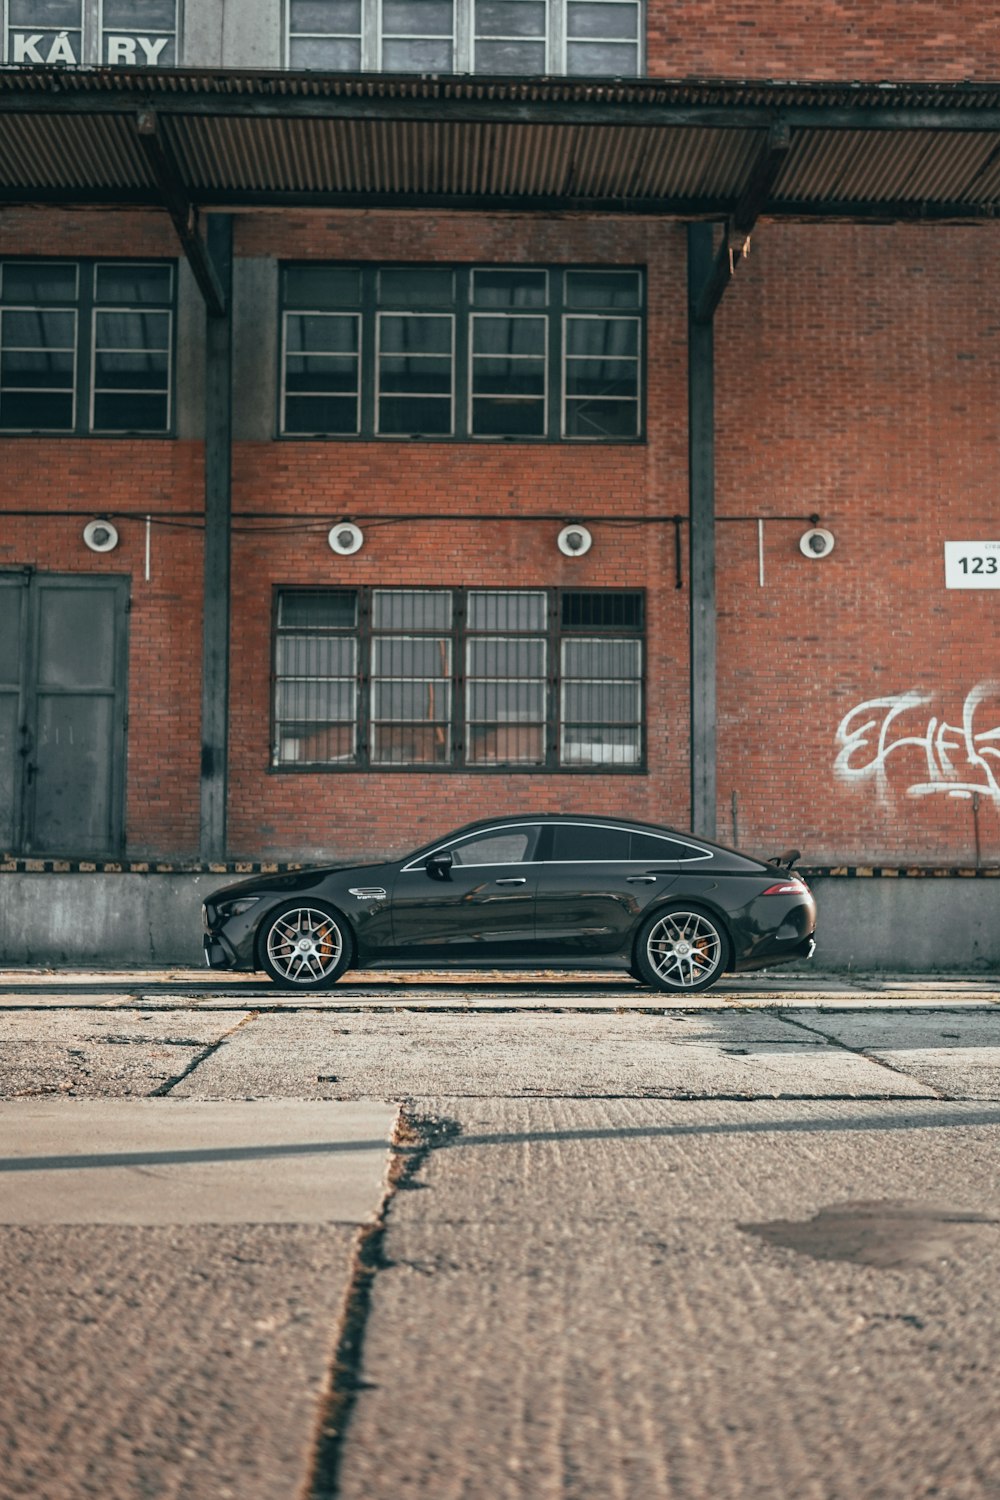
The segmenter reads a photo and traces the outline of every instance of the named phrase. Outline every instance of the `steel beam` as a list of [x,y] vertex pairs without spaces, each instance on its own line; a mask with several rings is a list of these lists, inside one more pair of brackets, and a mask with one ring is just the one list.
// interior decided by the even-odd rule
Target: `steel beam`
[[200,797],[200,849],[203,862],[224,861],[227,847],[226,822],[228,782],[228,730],[231,561],[232,387],[232,217],[218,214],[208,221],[208,248],[221,289],[224,312],[206,317],[205,531],[204,536],[203,615],[202,734]]
[[713,321],[701,322],[695,316],[697,304],[713,264],[713,228],[707,224],[690,224],[687,231],[688,273],[689,506],[690,510],[689,542],[690,702],[690,783],[692,831],[708,839],[716,837],[716,660],[714,358]]
[[722,242],[695,307],[695,317],[698,322],[710,321],[741,259],[748,255],[751,235],[760,214],[764,210],[791,146],[791,131],[785,126],[778,125],[770,130],[753,163],[746,182],[735,207],[727,219]]
[[164,137],[155,111],[143,110],[137,115],[136,126],[138,139],[157,186],[161,199],[173,222],[183,249],[210,314],[217,317],[224,311],[225,303],[218,276],[199,229],[198,211],[183,180],[174,155]]

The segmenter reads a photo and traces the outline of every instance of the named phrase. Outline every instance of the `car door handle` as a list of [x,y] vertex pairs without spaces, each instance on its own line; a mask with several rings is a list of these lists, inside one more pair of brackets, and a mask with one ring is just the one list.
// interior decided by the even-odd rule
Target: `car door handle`
[[656,883],[657,877],[654,875],[644,875],[638,876],[627,877],[627,883]]
[[523,885],[527,882],[525,877],[510,877],[508,878],[498,878],[494,883],[498,885]]

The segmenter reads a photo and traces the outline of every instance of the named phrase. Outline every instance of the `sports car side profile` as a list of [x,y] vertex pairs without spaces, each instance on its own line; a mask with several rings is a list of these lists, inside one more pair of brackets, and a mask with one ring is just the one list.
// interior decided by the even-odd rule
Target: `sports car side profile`
[[261,875],[218,890],[203,903],[205,959],[213,969],[262,970],[277,984],[301,992],[329,987],[348,969],[556,969],[624,971],[657,990],[691,993],[706,990],[725,973],[750,970],[812,956],[816,918],[815,902],[805,882],[781,862],[761,861],[672,828],[606,817],[542,814],[487,819],[459,829],[398,860],[355,866],[324,866],[283,874]]

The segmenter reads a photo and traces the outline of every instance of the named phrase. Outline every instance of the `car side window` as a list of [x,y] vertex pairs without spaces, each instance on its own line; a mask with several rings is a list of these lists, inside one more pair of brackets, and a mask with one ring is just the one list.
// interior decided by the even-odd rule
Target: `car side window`
[[629,859],[629,832],[625,829],[584,824],[568,824],[554,826],[548,859],[553,862],[589,862],[624,861]]
[[690,847],[656,835],[634,832],[631,836],[629,857],[636,861],[654,862],[675,861],[696,857],[700,852]]
[[515,864],[528,861],[538,832],[531,829],[513,829],[509,830],[493,830],[455,845],[451,850],[454,864],[463,866],[480,865]]

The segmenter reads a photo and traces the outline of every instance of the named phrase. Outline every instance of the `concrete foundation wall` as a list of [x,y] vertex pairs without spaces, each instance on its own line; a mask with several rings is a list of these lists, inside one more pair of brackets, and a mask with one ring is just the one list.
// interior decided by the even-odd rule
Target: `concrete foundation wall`
[[[234,874],[32,873],[0,874],[0,965],[188,966],[202,963],[200,904],[207,893],[238,878]],[[923,877],[919,878],[814,877],[811,882],[819,908],[818,944],[814,964],[821,969],[911,972],[1000,972],[1000,878]]]

